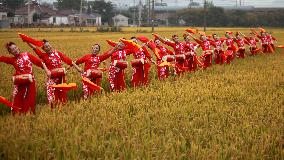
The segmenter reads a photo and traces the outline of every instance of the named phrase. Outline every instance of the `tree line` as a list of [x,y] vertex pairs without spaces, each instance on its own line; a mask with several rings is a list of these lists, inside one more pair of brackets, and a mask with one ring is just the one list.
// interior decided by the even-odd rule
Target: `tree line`
[[[207,7],[206,14],[207,26],[212,27],[254,27],[263,26],[280,27],[284,27],[284,8],[274,9],[264,9],[242,10],[224,10],[223,8],[214,6],[212,2],[212,4],[208,4],[208,9]],[[169,24],[173,26],[179,25],[179,20],[184,20],[187,26],[203,26],[204,12],[203,8],[190,8],[188,9],[180,10],[170,13],[169,20]],[[99,1],[89,1],[83,0],[83,13],[98,13],[102,15],[102,22],[105,23],[106,22],[110,24],[112,23],[112,18],[115,14],[115,10],[113,4],[109,1],[107,2],[103,0]],[[57,6],[59,10],[68,9],[80,10],[81,0],[57,0]],[[2,0],[3,5],[9,8],[13,11],[20,7],[24,5],[27,0]],[[122,11],[121,13],[130,18],[130,24],[134,23],[133,22],[133,18],[138,19],[138,13],[135,18],[132,10],[138,11],[137,7],[132,8],[127,11]],[[142,25],[145,26],[150,25],[146,6],[143,6],[142,19]],[[7,15],[9,16],[13,16],[13,12]],[[158,18],[155,22],[159,23]]]
[[[280,27],[284,27],[284,8],[274,9],[268,9],[262,8],[264,9],[242,10],[224,10],[223,8],[219,7],[212,6],[206,10],[206,18],[207,26],[214,27],[254,27],[263,26]],[[186,23],[186,25],[191,26],[203,26],[204,18],[204,9],[186,9],[184,10],[178,11],[170,16],[169,20],[171,25],[177,25],[179,19],[183,19]]]

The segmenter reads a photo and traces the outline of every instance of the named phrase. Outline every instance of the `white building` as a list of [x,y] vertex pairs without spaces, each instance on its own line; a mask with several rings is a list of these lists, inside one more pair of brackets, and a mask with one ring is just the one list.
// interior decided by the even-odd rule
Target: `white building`
[[7,8],[2,6],[0,6],[0,28],[10,28],[10,22],[8,18],[8,12],[11,11]]
[[119,14],[117,15],[112,18],[114,23],[114,26],[128,26],[128,22],[129,18],[121,14]]

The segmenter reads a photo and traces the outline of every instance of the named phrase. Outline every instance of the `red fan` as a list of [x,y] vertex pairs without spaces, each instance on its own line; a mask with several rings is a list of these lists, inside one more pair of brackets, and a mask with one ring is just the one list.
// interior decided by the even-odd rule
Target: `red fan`
[[136,38],[138,39],[142,42],[145,43],[149,42],[149,39],[147,37],[143,36],[140,36]]
[[77,87],[76,83],[72,83],[66,84],[68,83],[61,83],[63,84],[51,85],[51,87],[53,87],[55,89],[59,90],[63,90],[68,91],[73,89],[77,89]]
[[259,27],[260,32],[266,32],[266,30],[265,29],[260,27],[260,29]]
[[152,33],[152,34],[155,38],[159,38],[160,37],[156,34]]
[[103,88],[99,86],[92,82],[87,78],[82,77],[83,83],[92,89],[98,91],[103,90]]
[[115,47],[117,44],[118,43],[111,40],[106,40],[109,45],[113,47]]
[[9,101],[5,98],[1,96],[0,97],[0,103],[1,103],[11,108],[13,108],[12,102]]
[[104,72],[110,70],[107,68],[97,68],[100,70]]
[[159,49],[157,48],[156,47],[155,43],[153,41],[149,41],[148,44],[149,48],[151,48],[151,49],[154,53],[159,60],[161,58],[159,54]]
[[24,34],[20,33],[18,33],[18,34],[23,41],[26,42],[30,43],[38,47],[42,47],[44,43],[43,42],[32,38]]
[[195,34],[197,32],[196,29],[189,28],[184,31],[187,31],[189,33]]
[[206,36],[206,33],[202,31],[199,31],[198,33],[203,36]]
[[128,48],[135,50],[137,50],[142,47],[131,40],[126,40],[121,38],[120,41],[125,44]]
[[170,66],[172,64],[170,63],[165,61],[165,62],[160,63],[158,66],[162,67],[166,66]]
[[148,45],[153,51],[156,47],[156,46],[154,42],[153,41],[149,41],[148,44]]
[[259,48],[258,48],[254,50],[254,52],[258,52],[262,50]]

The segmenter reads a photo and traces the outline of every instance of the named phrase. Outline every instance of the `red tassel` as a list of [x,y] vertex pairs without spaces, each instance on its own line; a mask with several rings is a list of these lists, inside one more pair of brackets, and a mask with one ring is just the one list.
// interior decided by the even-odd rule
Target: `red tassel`
[[0,103],[1,103],[7,106],[8,107],[13,108],[12,102],[9,101],[5,98],[1,96],[0,97]]
[[43,42],[32,38],[24,34],[20,33],[18,33],[21,39],[25,42],[27,42],[32,44],[38,47],[42,47],[44,43]]
[[134,50],[134,51],[140,48],[142,46],[140,46],[132,41],[130,40],[120,39],[120,41],[124,43],[127,47]]
[[197,32],[196,29],[189,28],[184,31],[187,31],[188,33],[195,34]]
[[83,83],[93,90],[99,91],[104,89],[103,88],[90,81],[89,79],[82,77]]
[[149,39],[147,37],[143,36],[140,36],[136,38],[138,39],[142,42],[145,43],[149,42]]
[[113,47],[115,47],[117,44],[118,43],[111,40],[106,40],[109,45]]

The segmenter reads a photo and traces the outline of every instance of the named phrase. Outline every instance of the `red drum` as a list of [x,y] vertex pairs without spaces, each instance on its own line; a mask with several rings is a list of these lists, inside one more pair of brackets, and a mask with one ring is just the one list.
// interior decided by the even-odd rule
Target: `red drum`
[[226,56],[229,56],[233,55],[233,51],[231,50],[226,50],[225,53]]
[[131,66],[134,67],[139,67],[143,65],[144,64],[144,60],[142,59],[133,59],[131,62]]
[[164,61],[170,62],[174,61],[174,56],[170,55],[165,55],[167,56],[163,56],[162,59]]
[[66,72],[65,68],[54,68],[56,69],[52,69],[51,72],[51,78],[60,78],[64,76],[65,76]]
[[179,62],[183,62],[185,59],[185,55],[183,54],[178,54],[180,55],[176,55],[176,61]]
[[102,71],[101,70],[93,69],[88,69],[87,71],[87,75],[86,76],[91,79],[92,78],[102,78]]
[[120,68],[120,69],[124,69],[127,68],[128,64],[127,61],[119,61],[115,60],[114,62],[114,66]]
[[23,74],[19,75],[13,76],[13,83],[16,85],[27,85],[33,82],[33,76],[30,74]]
[[187,52],[184,54],[186,59],[190,59],[188,58],[192,57],[192,52]]

